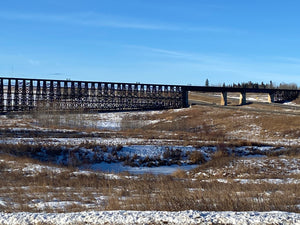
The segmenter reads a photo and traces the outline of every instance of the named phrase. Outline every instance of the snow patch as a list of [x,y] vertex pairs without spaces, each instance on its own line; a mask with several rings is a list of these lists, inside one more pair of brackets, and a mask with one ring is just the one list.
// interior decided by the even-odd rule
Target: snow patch
[[300,225],[300,214],[279,211],[265,212],[220,212],[182,211],[176,212],[154,211],[85,211],[87,212],[69,213],[29,213],[25,212],[15,213],[8,213],[0,212],[0,224],[7,225],[20,225],[41,223],[42,224],[51,221],[51,224],[129,224],[177,224],[201,224],[205,225],[212,224],[234,224],[238,225],[247,224],[271,224]]

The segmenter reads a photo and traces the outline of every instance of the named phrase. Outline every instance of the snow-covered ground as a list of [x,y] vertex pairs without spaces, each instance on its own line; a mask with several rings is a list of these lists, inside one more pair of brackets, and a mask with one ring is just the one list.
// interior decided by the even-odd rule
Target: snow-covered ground
[[0,224],[5,225],[16,225],[39,224],[100,224],[176,224],[180,225],[187,224],[201,224],[206,225],[211,224],[254,225],[271,224],[300,225],[300,214],[276,211],[268,212],[218,212],[182,211],[176,212],[154,211],[88,211],[90,212],[68,213],[28,213],[24,212],[18,213],[0,213]]
[[[16,119],[11,119],[5,116],[0,116],[0,121],[3,131],[15,133],[15,135],[1,138],[0,144],[21,144],[59,146],[69,146],[63,148],[67,154],[59,153],[57,158],[46,158],[45,154],[41,154],[42,161],[52,162],[62,165],[69,160],[69,155],[73,149],[76,161],[79,165],[76,171],[70,172],[70,177],[75,180],[83,174],[99,175],[99,181],[102,176],[115,182],[138,179],[143,173],[162,174],[171,174],[179,169],[184,171],[192,169],[198,165],[189,165],[188,152],[199,151],[207,158],[217,150],[213,141],[207,141],[200,139],[194,142],[211,147],[200,147],[184,146],[183,140],[173,140],[165,132],[163,138],[147,139],[137,135],[133,137],[121,136],[113,136],[114,132],[129,127],[138,128],[163,121],[168,122],[187,117],[186,115],[173,118],[158,119],[154,115],[162,113],[160,110],[155,112],[146,112],[68,115],[69,118],[62,117],[58,120],[62,128],[58,130],[42,126],[35,122],[24,123],[21,117]],[[300,224],[300,214],[280,211],[268,212],[224,212],[180,211],[176,212],[154,211],[94,211],[109,209],[123,209],[121,208],[106,208],[100,205],[109,200],[109,194],[101,192],[101,188],[80,189],[75,187],[37,186],[30,184],[16,186],[3,182],[0,198],[0,224],[20,225],[25,224],[72,224],[76,225],[89,224],[215,224]],[[231,151],[237,156],[243,156],[232,164],[224,166],[219,169],[204,169],[193,174],[189,171],[189,176],[193,182],[193,186],[185,188],[192,191],[194,187],[201,193],[209,190],[198,188],[197,184],[212,182],[220,186],[233,183],[238,186],[261,186],[273,184],[278,186],[278,196],[299,196],[295,190],[290,192],[279,185],[289,185],[293,187],[299,185],[300,162],[298,158],[281,157],[275,158],[265,156],[268,151],[282,151],[285,147],[271,147],[276,145],[281,146],[299,146],[300,138],[295,135],[288,139],[284,136],[262,139],[263,127],[259,124],[251,124],[244,127],[238,127],[229,133],[230,136],[243,138],[271,146],[254,146],[232,147]],[[29,163],[22,165],[16,161],[1,159],[2,167],[0,172],[8,176],[19,173],[23,177],[30,179],[45,174],[59,175],[68,173],[68,168],[48,165]],[[83,131],[82,136],[72,136],[72,132],[77,135],[82,131],[74,128],[83,126],[102,130],[100,136],[86,135]],[[166,149],[180,150],[181,159],[169,163],[164,156]],[[160,160],[166,164],[150,166],[143,162],[147,156],[154,162]],[[34,133],[34,131],[45,133],[39,138],[24,135],[19,137],[16,133]],[[242,114],[239,118],[234,116],[234,120],[257,119],[257,115]],[[46,136],[56,131],[70,133],[67,137]],[[119,199],[134,198],[138,197],[132,192],[132,196],[125,193]],[[127,157],[130,159],[134,158],[135,167],[125,164],[131,160],[123,160]],[[287,207],[294,206],[300,208],[299,201],[292,204],[288,200]],[[112,195],[116,194],[124,186],[117,186]],[[255,173],[254,177],[248,170],[242,171],[246,168],[251,168]],[[119,174],[112,174],[127,171],[135,175]],[[244,197],[239,195],[244,188],[235,193],[240,197],[239,201]],[[72,211],[83,210],[72,214],[70,208],[77,208]],[[92,162],[95,156],[99,157],[96,162]],[[100,146],[88,148],[89,144]],[[47,212],[70,212],[68,213],[45,213]],[[119,150],[115,151],[117,145],[122,146]],[[189,110],[190,109],[180,109],[173,112]],[[77,197],[69,198],[70,193]],[[263,196],[270,193],[262,191]],[[106,150],[102,149],[103,145],[107,145]],[[90,191],[91,197],[85,194]],[[23,197],[24,202],[17,200]],[[60,192],[63,194],[56,196],[55,194]],[[39,188],[45,192],[38,192]],[[12,193],[19,193],[15,197]],[[19,207],[26,205],[25,209]],[[65,124],[68,129],[63,129]],[[135,121],[135,115],[139,117]],[[195,198],[198,204],[199,198]],[[24,210],[30,212],[19,212]],[[16,213],[6,213],[8,211]],[[260,210],[256,208],[252,210]]]
[[[108,196],[103,195],[96,193],[95,199],[83,202],[84,197],[79,196],[75,199],[60,199],[56,197],[50,198],[51,194],[45,199],[34,193],[34,187],[28,186],[20,187],[26,193],[32,192],[32,199],[28,201],[28,209],[34,209],[41,213],[24,212],[6,213],[4,209],[9,208],[11,199],[4,196],[0,197],[0,206],[3,210],[0,214],[0,224],[7,225],[24,225],[30,224],[34,225],[47,224],[51,225],[62,224],[71,224],[75,225],[88,224],[172,224],[236,224],[260,224],[288,224],[300,224],[300,214],[280,211],[262,212],[250,211],[252,212],[234,212],[230,211],[226,212],[204,211],[177,211],[173,212],[161,211],[97,211],[102,203],[108,200]],[[244,185],[251,184],[262,184],[266,183],[270,184],[300,184],[296,176],[300,171],[298,158],[296,159],[284,157],[272,158],[260,155],[251,155],[253,146],[251,147],[238,147],[235,151],[240,155],[245,155],[232,165],[224,166],[220,171],[216,169],[208,169],[194,175],[195,178],[201,176],[206,179],[195,179],[196,183],[207,182],[219,182],[220,184],[233,182]],[[59,174],[68,170],[66,168],[30,163],[24,163],[23,167],[20,167],[22,162],[19,163],[12,160],[2,160],[1,158],[0,163],[6,163],[12,172],[21,172],[26,176],[30,177],[45,171],[52,171],[53,174]],[[277,179],[268,178],[260,179],[246,178],[250,175],[241,171],[240,166],[249,166],[256,171],[256,175],[262,174],[266,172],[266,167],[270,175],[274,174],[281,175],[277,172],[280,171],[291,178]],[[141,146],[125,146],[123,150],[127,154],[135,155],[137,153],[141,155],[146,154],[147,150],[141,152]],[[128,176],[113,174],[105,174],[105,177],[112,179],[138,179],[138,175]],[[45,213],[50,209],[54,211],[61,210],[68,212],[68,208],[76,206],[81,206],[81,212],[60,213]],[[57,189],[50,189],[46,194],[59,192],[70,193],[73,191],[80,194],[80,191],[69,188],[63,188],[57,187]],[[161,146],[148,146],[153,157],[163,154]],[[131,172],[138,173],[149,172],[156,173],[154,169],[135,167]],[[170,173],[171,167],[154,167],[158,173]],[[86,174],[95,174],[100,172],[79,170],[71,173],[75,175]],[[270,151],[271,147],[254,147],[254,150],[261,153]],[[18,192],[19,189],[11,187],[8,189],[4,187],[1,192]],[[112,164],[116,166],[115,170],[120,170],[121,164],[108,163],[103,166],[108,169]],[[189,151],[192,147],[182,147],[182,151]],[[229,174],[239,178],[228,178],[223,174]],[[202,151],[208,151],[213,149],[203,147]],[[1,170],[9,172],[5,167]]]

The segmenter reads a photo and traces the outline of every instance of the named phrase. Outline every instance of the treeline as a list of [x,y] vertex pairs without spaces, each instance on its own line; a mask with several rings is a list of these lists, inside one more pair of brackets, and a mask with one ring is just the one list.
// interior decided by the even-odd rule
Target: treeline
[[227,85],[224,83],[223,82],[223,87],[243,88],[247,88],[264,89],[271,89],[275,88],[282,89],[294,89],[292,90],[298,89],[298,88],[297,84],[293,83],[281,83],[278,85],[274,84],[271,80],[269,83],[260,82],[262,83],[255,83],[251,81],[248,82],[236,83],[235,83]]

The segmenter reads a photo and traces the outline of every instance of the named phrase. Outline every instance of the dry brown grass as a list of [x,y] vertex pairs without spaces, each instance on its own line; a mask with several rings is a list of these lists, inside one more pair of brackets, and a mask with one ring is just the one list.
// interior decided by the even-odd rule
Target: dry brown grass
[[[236,145],[241,141],[246,141],[251,144],[251,142],[262,143],[267,141],[284,140],[294,140],[299,137],[300,115],[292,115],[283,113],[261,112],[254,109],[250,111],[245,108],[235,108],[204,106],[193,106],[192,108],[175,111],[166,111],[160,114],[152,115],[151,119],[161,121],[147,126],[142,129],[130,129],[122,132],[122,136],[139,137],[144,137],[147,139],[162,139],[166,138],[176,140],[184,140],[185,144],[190,144],[195,145],[199,141],[211,141],[220,142],[229,141]],[[257,105],[258,110],[261,105]]]
[[[122,138],[141,138],[145,139],[145,144],[158,142],[162,143],[166,140],[170,143],[184,145],[197,145],[205,142],[221,143],[225,141],[234,144],[245,141],[249,143],[262,143],[279,141],[286,145],[292,144],[293,145],[300,135],[299,131],[300,123],[300,110],[294,110],[281,108],[280,105],[254,103],[249,105],[225,107],[204,105],[178,110],[167,110],[160,113],[130,113],[126,114],[121,122],[121,130],[102,131],[93,124],[97,124],[97,116],[90,114],[69,114],[65,112],[62,114],[56,113],[52,114],[28,115],[12,115],[10,119],[2,116],[0,119],[0,128],[4,129],[0,136],[4,139],[7,135],[21,137],[28,137],[37,136],[40,138],[49,136],[70,137],[87,137]],[[28,131],[26,128],[36,129],[36,126],[49,129],[46,131],[40,132]],[[20,130],[14,134],[11,130],[12,127],[19,127]],[[68,132],[58,133],[55,129],[68,129]],[[215,98],[214,96],[204,95],[200,98]],[[147,125],[144,121],[156,121]]]
[[[300,157],[298,153],[282,157],[274,156],[264,158],[264,163],[254,164],[255,160],[245,163],[244,159],[231,156],[225,150],[224,146],[219,146],[218,150],[209,162],[200,165],[198,169],[190,172],[178,171],[171,176],[155,176],[150,174],[131,176],[119,174],[119,179],[112,179],[101,173],[76,173],[77,169],[60,167],[59,171],[48,169],[33,173],[28,173],[22,169],[29,163],[50,166],[54,165],[42,164],[35,160],[9,156],[10,155],[1,155],[0,168],[0,175],[3,179],[0,185],[1,199],[8,203],[6,207],[1,206],[1,211],[12,212],[21,211],[38,212],[42,211],[49,212],[63,212],[80,211],[88,209],[99,210],[165,210],[170,211],[191,210],[208,210],[221,211],[225,210],[240,211],[262,211],[277,210],[299,212],[299,208],[295,207],[300,203],[300,191],[297,183],[270,183],[265,179],[300,179],[299,175],[287,172],[299,169]],[[34,203],[38,201],[42,203],[67,201],[72,203],[64,207],[50,207],[38,208]],[[250,181],[242,184],[234,179],[246,178]],[[205,176],[195,176],[200,172],[209,174],[209,178]],[[103,195],[103,201],[96,200]]]
[[[196,100],[205,103],[211,104],[220,105],[221,101],[220,93],[208,93],[194,92],[190,92],[189,95],[189,100]],[[230,93],[230,95],[228,95],[228,100],[227,104],[230,105],[237,106],[239,103],[239,94],[237,93]],[[230,97],[234,97],[235,98],[230,98]]]
[[[299,173],[291,172],[300,170],[299,145],[295,144],[289,151],[278,151],[266,154],[266,158],[260,159],[243,159],[229,154],[226,150],[228,146],[261,145],[268,141],[279,140],[289,140],[293,141],[299,139],[300,115],[295,114],[286,114],[279,106],[252,104],[246,106],[229,108],[229,107],[196,106],[186,109],[165,111],[155,114],[147,114],[125,117],[126,123],[121,131],[113,131],[102,133],[94,127],[83,126],[82,120],[72,126],[73,116],[69,116],[69,123],[58,123],[59,115],[48,115],[38,118],[27,116],[17,116],[9,118],[0,118],[0,127],[6,130],[15,127],[20,127],[21,131],[14,133],[13,137],[30,137],[33,133],[28,132],[25,128],[41,126],[50,130],[68,128],[70,132],[62,133],[60,137],[83,137],[90,136],[110,138],[144,138],[146,143],[174,144],[200,146],[210,144],[218,147],[218,151],[212,156],[212,160],[207,162],[199,152],[194,152],[189,155],[191,161],[202,163],[197,169],[187,172],[180,170],[169,176],[156,176],[149,174],[134,176],[126,174],[120,174],[118,179],[113,179],[101,173],[80,173],[73,167],[60,167],[46,163],[42,163],[25,156],[40,150],[42,146],[21,144],[7,145],[0,144],[0,151],[18,156],[1,154],[0,169],[0,192],[1,200],[7,202],[6,206],[1,205],[0,210],[9,212],[26,211],[66,212],[87,210],[115,210],[119,209],[142,210],[167,210],[172,211],[193,209],[198,210],[206,210],[261,211],[278,210],[300,212],[296,205],[300,205],[300,194],[299,183],[287,182],[272,183],[267,179],[277,179],[285,181],[288,179],[300,181]],[[48,206],[38,208],[36,202],[46,203],[63,201],[70,202],[68,206],[55,208]],[[47,168],[37,172],[30,172],[23,170],[29,164],[41,165]],[[130,120],[134,121],[145,120],[154,120],[158,122],[144,126],[129,124]],[[85,142],[80,147],[93,148],[99,146],[93,142]],[[47,152],[50,156],[60,150],[53,146],[48,147]],[[41,138],[45,138],[50,134],[54,137],[59,133],[40,133]],[[219,101],[219,98],[208,96],[205,100],[213,99]],[[239,182],[238,179],[249,179],[246,183]],[[47,167],[58,167],[59,172]],[[51,119],[42,124],[46,117]],[[2,131],[2,141],[6,138]],[[84,120],[89,117],[80,117]],[[116,150],[122,147],[117,145]],[[101,149],[106,150],[102,145]]]

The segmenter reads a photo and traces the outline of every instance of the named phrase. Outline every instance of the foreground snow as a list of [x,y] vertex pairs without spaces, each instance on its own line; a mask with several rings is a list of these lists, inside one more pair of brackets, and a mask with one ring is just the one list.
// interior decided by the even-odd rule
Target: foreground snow
[[156,223],[159,224],[287,224],[291,224],[295,225],[300,224],[300,214],[294,213],[274,211],[270,212],[211,212],[189,211],[174,212],[152,211],[91,211],[89,212],[67,213],[28,213],[24,212],[18,213],[0,213],[0,224],[4,225],[8,224],[12,225],[16,224],[20,225],[27,224],[41,224],[45,223],[56,224],[150,224]]

